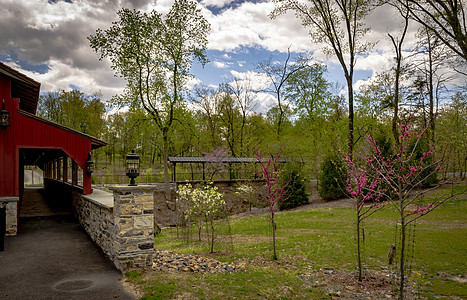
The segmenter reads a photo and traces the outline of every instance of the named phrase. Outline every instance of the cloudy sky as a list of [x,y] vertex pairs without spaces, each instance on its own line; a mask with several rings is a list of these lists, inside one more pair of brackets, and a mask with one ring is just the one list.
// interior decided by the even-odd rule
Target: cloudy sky
[[[97,28],[106,29],[117,19],[116,11],[124,7],[145,11],[154,9],[163,13],[169,11],[172,0],[4,0],[0,0],[0,61],[1,61],[42,83],[41,92],[75,89],[76,88],[86,93],[102,92],[104,101],[121,92],[126,83],[115,77],[108,61],[99,61],[97,55],[90,47],[87,37],[94,34]],[[327,57],[323,54],[322,45],[312,43],[307,31],[292,14],[281,16],[272,21],[268,16],[275,6],[270,1],[217,0],[200,0],[199,6],[212,27],[210,35],[207,54],[210,61],[204,68],[197,64],[193,66],[192,72],[196,77],[191,83],[201,83],[209,86],[231,81],[235,78],[261,78],[257,74],[256,64],[272,56],[273,60],[283,61],[288,47],[295,53],[306,51],[312,53],[315,60],[325,63],[328,67],[328,80],[344,82],[342,72],[334,57]],[[356,67],[355,83],[357,87],[372,76],[374,72],[388,69],[393,61],[393,49],[387,37],[388,32],[397,33],[402,25],[401,20],[389,7],[378,8],[366,21],[371,30],[367,37],[369,41],[378,43],[369,55],[359,58]],[[411,45],[416,29],[413,25],[409,31],[407,47]],[[263,110],[271,103],[267,96],[263,95]]]

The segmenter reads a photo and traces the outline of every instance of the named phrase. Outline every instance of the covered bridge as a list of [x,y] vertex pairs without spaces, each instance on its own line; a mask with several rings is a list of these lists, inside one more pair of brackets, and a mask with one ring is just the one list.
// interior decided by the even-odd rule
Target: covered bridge
[[[172,180],[175,182],[180,179],[177,178],[177,164],[185,164],[190,165],[191,175],[191,180],[195,180],[195,170],[191,167],[194,165],[201,165],[202,179],[204,182],[206,179],[206,166],[210,164],[224,164],[229,166],[229,180],[237,179],[235,173],[232,168],[233,165],[238,164],[244,165],[249,164],[255,164],[260,162],[258,158],[246,157],[227,157],[212,159],[208,157],[204,156],[205,157],[168,157],[168,162],[173,165],[173,176]],[[279,162],[284,163],[288,160],[280,157]],[[263,161],[266,162],[268,158],[263,158]],[[201,178],[196,178],[200,180]]]
[[0,116],[4,116],[0,128],[0,209],[6,211],[6,231],[8,235],[16,235],[20,207],[24,189],[24,165],[34,165],[40,168],[44,174],[44,185],[57,183],[75,188],[84,194],[92,194],[91,183],[91,174],[86,171],[86,163],[90,157],[91,150],[104,146],[106,142],[72,129],[36,116],[36,111],[39,97],[40,83],[0,62],[0,105],[2,109]]

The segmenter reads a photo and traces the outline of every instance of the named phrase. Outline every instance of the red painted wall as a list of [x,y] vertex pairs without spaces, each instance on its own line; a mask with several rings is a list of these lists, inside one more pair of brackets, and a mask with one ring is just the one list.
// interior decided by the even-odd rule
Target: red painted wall
[[[10,98],[10,79],[0,76],[0,102],[5,98],[5,109],[10,112],[10,126],[5,130],[0,130],[0,196],[20,196],[20,191],[19,172],[23,172],[19,167],[19,148],[28,148],[61,149],[79,165],[84,171],[88,154],[91,150],[91,141],[85,138],[63,130],[18,113],[20,99]],[[91,176],[87,176],[83,170],[83,193],[88,194],[92,192],[91,185]]]

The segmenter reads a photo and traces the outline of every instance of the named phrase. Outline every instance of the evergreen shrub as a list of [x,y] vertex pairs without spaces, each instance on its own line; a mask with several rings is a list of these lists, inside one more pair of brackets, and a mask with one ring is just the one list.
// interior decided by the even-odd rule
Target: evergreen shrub
[[288,183],[286,190],[286,197],[289,197],[284,201],[280,207],[280,210],[294,208],[308,203],[308,196],[306,191],[306,187],[305,180],[302,175],[298,167],[290,167],[283,171],[281,175],[281,181],[282,185]]
[[331,155],[326,157],[321,167],[319,178],[319,187],[318,192],[321,197],[325,200],[333,200],[342,198],[347,195],[345,193],[346,178],[347,180],[346,172],[343,161],[336,155]]

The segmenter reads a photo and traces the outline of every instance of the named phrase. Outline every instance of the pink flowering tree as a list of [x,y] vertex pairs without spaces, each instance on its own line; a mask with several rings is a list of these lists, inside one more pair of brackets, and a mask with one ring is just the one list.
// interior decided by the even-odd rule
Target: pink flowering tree
[[[401,227],[401,234],[400,245],[396,245],[400,256],[400,299],[404,298],[405,265],[406,257],[406,235],[407,227],[421,217],[429,213],[457,194],[432,199],[428,202],[422,196],[426,193],[437,188],[442,184],[437,184],[426,189],[419,188],[439,170],[439,160],[435,157],[435,144],[430,144],[428,139],[424,138],[427,132],[427,128],[420,130],[409,120],[400,125],[400,143],[393,146],[392,154],[387,157],[383,155],[381,150],[377,143],[369,134],[365,136],[365,153],[359,152],[355,159],[347,158],[347,164],[352,177],[348,183],[348,191],[356,200],[357,217],[361,220],[380,208],[379,200],[386,200],[393,205],[398,212],[399,218],[398,222]],[[417,156],[420,143],[427,143],[426,151]],[[368,200],[372,200],[371,204],[367,205]],[[360,167],[355,166],[360,162]]]
[[267,191],[266,203],[269,213],[270,220],[273,231],[272,243],[273,247],[273,255],[272,259],[277,261],[276,244],[276,231],[277,227],[274,219],[275,213],[279,210],[281,205],[282,205],[283,201],[287,199],[286,192],[287,183],[283,185],[280,183],[279,172],[278,163],[279,165],[280,154],[266,158],[258,151],[256,154],[257,159],[260,165],[260,174],[257,174],[264,179],[266,183],[266,193]]
[[343,154],[346,162],[347,178],[346,184],[347,182],[346,190],[350,197],[355,200],[355,204],[357,240],[357,253],[358,275],[358,280],[362,281],[362,271],[361,244],[365,239],[365,232],[362,225],[363,221],[381,208],[386,203],[380,201],[384,194],[386,193],[385,186],[381,184],[382,180],[381,176],[372,172],[363,165],[357,163],[359,157],[364,162],[368,162],[368,158],[362,152],[358,152],[353,158],[346,154]]
[[230,157],[229,152],[229,150],[225,147],[219,147],[214,149],[213,150],[213,151],[208,153],[204,153],[207,163],[207,169],[210,174],[210,180],[213,180],[214,175],[218,172],[223,172],[226,170],[226,166],[225,159],[229,157]]

